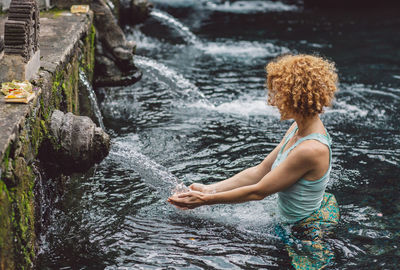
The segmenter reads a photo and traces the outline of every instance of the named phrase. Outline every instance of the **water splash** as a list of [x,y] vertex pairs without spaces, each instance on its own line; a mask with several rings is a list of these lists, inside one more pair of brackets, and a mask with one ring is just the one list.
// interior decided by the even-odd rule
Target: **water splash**
[[368,112],[368,110],[359,107],[355,105],[350,104],[344,101],[336,101],[333,103],[334,107],[332,108],[326,108],[325,114],[329,115],[330,114],[338,114],[347,115],[353,117],[363,117],[367,116]]
[[98,104],[96,95],[92,86],[83,70],[79,70],[79,79],[82,85],[87,89],[88,95],[94,114],[95,119],[103,130],[107,130],[106,129],[103,122],[103,118],[100,110]]
[[281,2],[269,1],[237,1],[233,2],[227,1],[223,4],[219,4],[209,1],[206,4],[206,8],[217,11],[229,13],[240,13],[245,14],[263,12],[268,12],[291,11],[296,11],[300,8],[294,5],[288,5]]
[[160,80],[169,85],[172,91],[179,90],[176,93],[188,100],[191,101],[195,100],[206,104],[209,106],[213,106],[199,89],[199,88],[181,75],[172,69],[152,59],[146,57],[140,56],[135,56],[134,60],[136,65],[142,69],[142,70],[151,74],[158,80]]
[[220,54],[229,55],[233,57],[251,57],[253,58],[269,56],[272,57],[280,55],[280,54],[289,52],[289,48],[281,47],[277,46],[271,43],[263,43],[247,41],[242,41],[234,42],[227,40],[228,41],[216,42],[210,42],[205,46],[203,48],[206,53],[212,55],[216,54]]
[[226,114],[240,115],[241,116],[248,117],[258,115],[262,115],[273,116],[279,118],[280,116],[279,111],[275,108],[268,105],[265,97],[263,98],[257,97],[245,96],[238,99],[216,105],[209,106],[203,103],[197,102],[189,104],[187,107],[191,108],[206,109],[204,110],[215,111],[219,113]]
[[189,7],[199,9],[203,9],[228,13],[236,13],[249,14],[259,12],[270,12],[291,11],[295,11],[300,10],[298,6],[286,4],[282,2],[276,1],[235,1],[233,2],[229,1],[207,0],[153,0],[152,2],[159,5],[163,5],[175,7]]
[[132,146],[138,143],[135,138],[124,137],[113,142],[113,147],[111,151],[111,157],[117,157],[116,160],[121,163],[125,163],[126,168],[131,168],[141,176],[145,183],[160,193],[162,197],[167,197],[176,192],[183,192],[188,190],[184,183],[172,174],[163,166],[159,164],[140,152]]
[[209,1],[203,0],[152,0],[152,3],[159,5],[165,5],[175,7],[190,7],[199,6],[199,7],[203,4],[205,4]]
[[184,25],[175,18],[167,13],[163,12],[159,10],[153,9],[151,13],[150,12],[151,15],[162,23],[176,30],[183,38],[187,43],[192,44],[199,44],[200,42],[196,36],[190,31],[188,27]]

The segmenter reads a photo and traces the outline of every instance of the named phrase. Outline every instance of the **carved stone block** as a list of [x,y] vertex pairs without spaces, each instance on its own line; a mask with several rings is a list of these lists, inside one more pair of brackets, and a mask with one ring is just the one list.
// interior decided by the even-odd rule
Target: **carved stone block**
[[40,66],[39,35],[39,11],[36,0],[12,0],[9,8],[8,17],[4,26],[4,55],[0,62],[0,81],[21,80],[30,80],[38,70]]
[[25,80],[31,80],[36,73],[40,67],[40,50],[37,50],[27,63],[25,63],[25,59],[23,56],[16,54],[5,55],[0,61],[0,81],[2,82],[16,80],[24,81]]

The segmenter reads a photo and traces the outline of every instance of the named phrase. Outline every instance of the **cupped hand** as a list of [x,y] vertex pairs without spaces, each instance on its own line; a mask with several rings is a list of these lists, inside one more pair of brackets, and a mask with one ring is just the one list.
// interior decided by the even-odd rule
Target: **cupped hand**
[[167,201],[175,206],[180,209],[186,210],[189,209],[193,209],[195,208],[206,204],[205,195],[204,193],[197,191],[192,190],[192,191],[187,192],[178,194],[175,194],[170,197],[169,197]]
[[189,188],[190,189],[194,191],[198,191],[203,193],[207,193],[207,186],[203,184],[195,183],[194,183],[190,185]]

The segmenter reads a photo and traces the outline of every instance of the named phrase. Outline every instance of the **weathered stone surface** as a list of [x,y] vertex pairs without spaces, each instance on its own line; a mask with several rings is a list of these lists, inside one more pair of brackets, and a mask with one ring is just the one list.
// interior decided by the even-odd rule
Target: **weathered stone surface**
[[[41,15],[41,31],[40,35],[41,55],[42,56],[41,63],[41,67],[42,69],[51,73],[55,73],[57,68],[69,62],[72,53],[76,50],[78,41],[82,38],[82,36],[89,32],[90,24],[86,23],[91,20],[92,14],[82,15],[72,15],[66,11],[64,12],[60,12],[54,15],[51,13]],[[60,23],[61,20],[64,23]]]
[[40,65],[40,50],[38,50],[26,64],[23,56],[17,55],[5,55],[0,61],[0,82],[12,81],[13,80],[18,80],[22,81],[27,80],[31,80],[35,76],[39,69]]
[[137,81],[141,78],[142,74],[140,70],[135,67],[126,71],[122,70],[117,66],[116,61],[113,61],[114,57],[104,50],[103,46],[99,43],[97,43],[96,46],[95,72],[94,86],[98,87],[105,86],[109,86],[126,85],[131,84]]
[[110,148],[110,137],[88,117],[84,116],[77,116],[70,113],[65,114],[59,110],[55,110],[51,116],[50,133],[52,139],[41,151],[40,157],[51,167],[56,167],[66,173],[85,171],[96,163],[100,162],[108,153]]
[[10,5],[11,0],[1,0],[0,3],[0,7],[1,7],[0,11],[3,11],[8,9]]
[[116,22],[116,20],[112,12],[103,0],[93,0],[91,7],[95,13],[94,22],[97,31],[97,35],[99,42],[97,42],[96,50],[95,79],[94,84],[97,86],[125,85],[135,82],[141,78],[141,72],[134,66],[133,54],[136,47],[136,43],[127,41],[125,35],[120,27]]
[[[81,39],[83,35],[89,32],[91,14],[78,16],[72,16],[66,12],[58,14],[58,18],[54,18],[51,13],[41,17],[41,24],[42,24],[40,36],[41,44],[41,70],[36,76],[36,84],[49,85],[45,83],[53,80],[53,76],[61,66],[65,65],[71,58],[76,47],[77,42]],[[8,145],[17,138],[18,132],[26,117],[38,103],[37,97],[30,104],[6,104],[2,98],[0,98],[0,157],[3,156]],[[48,91],[43,90],[43,98],[49,101],[52,93],[50,88]],[[4,16],[0,20],[0,35],[2,35],[4,30]],[[62,36],[58,33],[64,33]],[[63,37],[68,36],[68,39]]]
[[[45,138],[49,138],[50,134],[49,127],[51,112],[56,108],[61,108],[65,111],[79,112],[78,90],[79,70],[84,70],[88,77],[92,78],[94,62],[94,54],[95,34],[92,24],[92,14],[84,15],[71,15],[70,13],[57,11],[41,15],[41,44],[42,66],[32,83],[42,89],[30,104],[5,104],[3,98],[0,98],[0,216],[0,269],[32,269],[35,258],[37,243],[35,223],[35,210],[41,205],[38,199],[35,203],[34,187],[37,183],[36,159],[39,147]],[[4,28],[4,18],[0,16],[0,36]]]
[[73,5],[81,4],[81,5],[85,4],[89,4],[93,1],[91,0],[52,0],[51,3],[54,6],[61,9],[68,9]]
[[[95,15],[94,22],[96,29],[98,29],[97,36],[103,47],[111,56],[112,62],[113,60],[120,71],[125,72],[136,69],[133,63],[133,53],[134,45],[128,42],[127,41],[125,35],[120,27],[116,22],[116,20],[112,13],[112,12],[103,0],[94,0],[91,5]],[[104,54],[104,56],[108,56]]]

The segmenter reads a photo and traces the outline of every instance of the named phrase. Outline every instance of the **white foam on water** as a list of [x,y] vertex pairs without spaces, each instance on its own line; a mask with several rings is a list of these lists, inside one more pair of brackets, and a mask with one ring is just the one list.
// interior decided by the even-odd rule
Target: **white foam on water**
[[249,57],[253,58],[264,57],[274,57],[279,55],[291,51],[287,48],[283,47],[279,47],[270,43],[265,43],[246,41],[240,41],[236,42],[228,41],[223,42],[210,42],[200,47],[206,53],[212,55],[223,55],[235,57]]
[[262,1],[258,0],[252,1],[236,1],[232,2],[228,1],[224,1],[224,2],[216,0],[212,1],[213,0],[153,0],[152,2],[156,4],[166,5],[174,7],[193,7],[197,9],[204,9],[214,11],[224,12],[229,13],[246,13],[268,12],[291,11],[298,11],[300,8],[294,5],[290,5],[277,1]]
[[344,88],[339,91],[345,93],[354,95],[358,95],[358,97],[364,98],[367,103],[369,99],[368,96],[385,97],[392,98],[390,99],[398,101],[400,100],[400,96],[396,94],[400,91],[400,90],[392,88],[389,88],[374,86],[373,87],[362,84],[357,83],[357,84],[346,85],[346,84],[342,85],[343,87]]
[[126,32],[128,32],[127,37],[130,40],[136,42],[137,46],[137,49],[141,49],[150,50],[158,49],[160,46],[160,41],[154,38],[147,36],[143,33],[136,27],[134,28],[127,28]]
[[209,207],[198,208],[194,213],[197,216],[208,220],[212,220],[235,226],[239,229],[246,230],[262,229],[267,224],[271,224],[275,222],[279,216],[276,201],[276,195],[268,197],[261,201],[252,201],[240,204],[226,205],[217,205]]
[[368,113],[368,110],[364,109],[362,109],[354,105],[346,103],[345,101],[334,101],[333,106],[333,108],[326,108],[325,113],[326,114],[343,114],[361,117],[365,117]]
[[269,1],[239,1],[231,2],[227,1],[223,4],[219,4],[209,1],[205,5],[207,9],[223,12],[232,13],[245,13],[243,14],[251,13],[266,12],[289,11],[295,11],[300,10],[298,6],[285,4],[281,2]]
[[265,115],[280,118],[279,111],[274,107],[268,105],[265,97],[259,97],[243,96],[241,98],[227,102],[222,103],[218,105],[212,105],[206,104],[202,102],[195,102],[187,105],[188,108],[205,109],[210,111],[214,111],[219,113],[226,114],[238,115],[246,117],[259,115],[260,116]]
[[209,1],[201,0],[152,0],[151,2],[155,4],[164,4],[169,6],[178,7],[187,7],[200,6],[204,3]]
[[[337,99],[333,103],[333,108],[326,108],[326,114],[334,114],[344,115],[350,118],[369,118],[373,116],[378,119],[382,120],[386,118],[386,111],[389,110],[399,102],[400,98],[398,94],[390,88],[380,88],[377,86],[373,87],[362,84],[342,84]],[[371,99],[379,102],[375,104],[371,102]]]
[[[150,210],[152,212],[149,208],[160,207],[157,211],[170,211],[175,209],[173,205],[165,204],[164,200],[175,192],[183,192],[188,190],[184,183],[171,173],[164,167],[140,152],[141,144],[138,134],[130,134],[130,135],[114,139],[112,143],[112,148],[108,158],[128,169],[134,171],[139,174],[146,185],[158,191],[163,207],[158,204],[154,205],[149,205],[139,211],[145,213]],[[276,201],[276,195],[272,195],[261,201],[256,201],[239,204],[229,204],[199,207],[193,210],[184,211],[176,209],[175,213],[185,218],[196,218],[210,222],[216,222],[230,226],[234,226],[239,230],[250,233],[257,233],[261,232],[265,233],[266,226],[275,224],[279,216]]]

